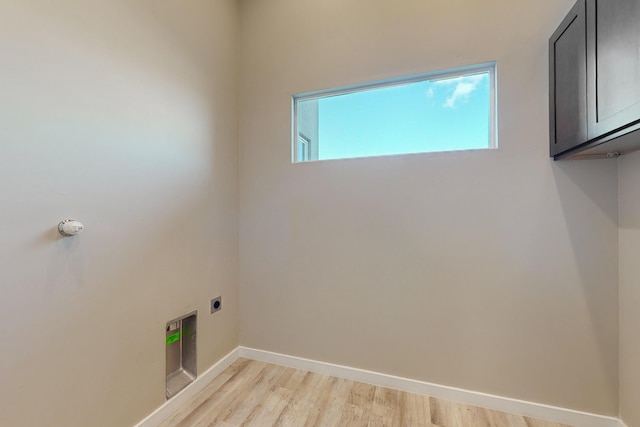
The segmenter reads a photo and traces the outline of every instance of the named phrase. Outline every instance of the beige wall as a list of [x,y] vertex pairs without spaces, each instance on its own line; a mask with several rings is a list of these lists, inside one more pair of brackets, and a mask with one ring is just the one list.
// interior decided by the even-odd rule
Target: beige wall
[[[617,169],[615,160],[553,163],[548,157],[547,40],[574,0],[525,2],[502,0],[478,1],[294,0],[241,0],[240,7],[240,299],[240,340],[243,345],[490,393],[608,415],[618,415]],[[499,105],[499,150],[290,164],[291,94],[483,62],[497,60]]]
[[[201,373],[238,344],[237,255],[237,12],[234,0],[98,0],[90,1],[0,0],[0,338],[0,426],[51,426],[131,426],[164,402],[164,322],[194,309],[199,309],[199,369]],[[54,230],[60,220],[71,217],[84,221],[87,230],[77,238],[61,239]],[[208,312],[208,300],[222,294],[225,308],[213,317]]]
[[640,187],[640,152],[620,157],[619,162],[620,250],[620,383],[621,417],[629,427],[635,427],[640,426],[640,407],[639,403],[640,389],[640,312],[638,308],[640,304],[640,285],[638,279],[640,275],[640,266],[638,262],[638,254],[640,250],[640,199],[637,192]]

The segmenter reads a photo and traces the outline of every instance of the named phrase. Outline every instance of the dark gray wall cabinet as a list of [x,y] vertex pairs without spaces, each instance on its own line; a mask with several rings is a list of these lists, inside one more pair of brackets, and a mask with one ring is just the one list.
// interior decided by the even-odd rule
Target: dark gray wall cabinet
[[549,41],[550,89],[550,155],[556,159],[567,158],[614,157],[640,148],[640,61],[640,0],[579,0],[567,15]]

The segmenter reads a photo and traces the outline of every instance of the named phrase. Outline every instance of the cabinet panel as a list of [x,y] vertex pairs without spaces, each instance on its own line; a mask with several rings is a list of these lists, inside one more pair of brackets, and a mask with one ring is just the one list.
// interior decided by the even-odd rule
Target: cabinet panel
[[632,124],[640,119],[640,0],[587,0],[588,36],[587,40],[588,60],[589,139],[593,139]]
[[554,155],[587,141],[586,50],[586,29],[585,4],[583,0],[577,2],[550,39],[550,127],[551,155]]

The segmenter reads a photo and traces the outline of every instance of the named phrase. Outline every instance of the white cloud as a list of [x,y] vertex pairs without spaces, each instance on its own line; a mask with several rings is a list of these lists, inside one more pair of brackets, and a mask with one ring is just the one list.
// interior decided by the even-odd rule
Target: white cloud
[[449,86],[455,84],[455,88],[449,97],[448,97],[443,105],[446,108],[454,108],[458,102],[463,102],[468,98],[471,93],[475,91],[479,84],[486,76],[486,74],[476,74],[478,75],[465,76],[452,79],[446,79],[433,82],[438,85],[445,85]]
[[426,93],[427,98],[429,99],[433,98],[435,94],[433,88],[429,87]]

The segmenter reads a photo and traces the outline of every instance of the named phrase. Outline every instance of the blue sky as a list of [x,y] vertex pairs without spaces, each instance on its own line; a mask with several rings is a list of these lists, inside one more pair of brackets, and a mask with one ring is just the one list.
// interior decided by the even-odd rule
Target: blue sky
[[490,76],[488,72],[467,76],[441,80],[412,83],[323,98],[319,100],[319,160],[329,159],[437,151],[488,148],[490,135]]

